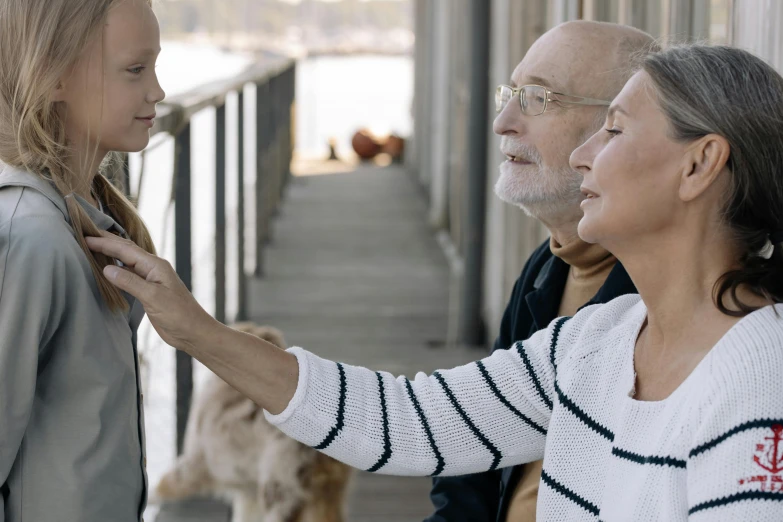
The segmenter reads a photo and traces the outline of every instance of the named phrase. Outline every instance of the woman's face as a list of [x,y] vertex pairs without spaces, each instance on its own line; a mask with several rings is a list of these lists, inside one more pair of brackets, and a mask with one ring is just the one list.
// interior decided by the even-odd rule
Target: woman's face
[[658,234],[676,226],[683,210],[678,194],[687,144],[676,142],[668,134],[669,124],[654,99],[655,95],[648,75],[642,71],[632,77],[612,103],[607,118],[606,125],[572,153],[570,160],[571,167],[583,174],[582,191],[588,197],[581,203],[584,215],[578,226],[579,237],[593,243],[599,242],[611,250],[613,245],[628,239]]

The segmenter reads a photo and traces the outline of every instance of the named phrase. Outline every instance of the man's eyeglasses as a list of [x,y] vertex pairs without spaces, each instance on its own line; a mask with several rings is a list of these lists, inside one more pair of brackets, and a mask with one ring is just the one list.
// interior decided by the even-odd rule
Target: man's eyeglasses
[[[507,85],[498,85],[495,95],[495,100],[496,112],[500,113],[514,96],[519,95],[520,105],[523,113],[529,116],[536,116],[544,113],[549,102],[554,101],[562,103],[597,106],[608,106],[612,103],[608,101],[570,95],[551,91],[540,85],[525,85],[517,88],[513,88]],[[553,94],[556,98],[552,98]]]

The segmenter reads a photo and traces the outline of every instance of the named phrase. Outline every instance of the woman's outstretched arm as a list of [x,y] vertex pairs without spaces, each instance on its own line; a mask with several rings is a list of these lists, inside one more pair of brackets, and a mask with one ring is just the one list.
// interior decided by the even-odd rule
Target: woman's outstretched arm
[[195,301],[168,262],[149,254],[124,239],[114,237],[88,240],[92,248],[121,260],[128,268],[107,267],[105,272],[110,281],[141,300],[153,325],[166,342],[196,357],[219,376],[268,411],[267,418],[289,436],[360,469],[400,475],[452,475],[483,471],[539,459],[543,457],[545,437],[551,415],[554,392],[553,354],[548,348],[563,323],[556,323],[527,341],[477,362],[449,370],[417,375],[414,380],[324,360],[298,347],[286,352],[257,338],[233,330],[212,319]]
[[538,338],[479,361],[449,370],[439,370],[430,375],[420,373],[413,379],[325,360],[300,348],[291,349],[299,361],[299,379],[296,393],[286,409],[279,415],[267,414],[267,419],[288,435],[341,461],[367,471],[398,475],[457,475],[489,470],[542,458],[551,411],[547,403],[550,394],[540,396],[525,367],[525,360],[536,374],[542,391],[553,376],[547,369],[548,361],[535,353],[536,343],[542,344],[546,337],[543,331]]

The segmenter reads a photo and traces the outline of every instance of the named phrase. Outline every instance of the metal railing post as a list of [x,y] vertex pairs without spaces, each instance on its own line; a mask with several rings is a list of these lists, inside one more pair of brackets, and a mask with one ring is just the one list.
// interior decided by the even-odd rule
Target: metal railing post
[[[175,150],[175,267],[178,275],[188,289],[192,291],[192,232],[191,209],[191,126],[188,122],[176,137]],[[180,455],[183,449],[184,437],[191,400],[193,385],[192,358],[184,352],[176,351],[176,408],[177,430],[177,450]]]
[[[288,164],[290,165],[293,160],[293,154],[295,147],[295,137],[296,123],[295,119],[296,115],[296,64],[294,61],[289,70],[289,102],[286,106],[288,122],[289,122],[287,138],[288,138]],[[289,166],[288,173],[288,180],[290,181],[292,174]]]
[[281,205],[285,185],[287,180],[288,160],[286,132],[288,119],[287,115],[289,94],[288,92],[287,69],[279,76],[279,92],[280,100],[278,101],[277,118],[277,137],[278,141],[277,145],[278,163],[278,183],[276,196],[278,201],[278,205]]
[[280,176],[280,180],[278,188],[278,200],[282,202],[285,187],[288,181],[288,176],[290,169],[290,160],[288,152],[289,144],[290,98],[289,71],[287,68],[280,76],[281,94],[280,107],[278,110],[278,131],[279,143],[278,147]]
[[247,283],[244,264],[245,262],[245,203],[244,199],[245,195],[244,186],[244,93],[241,89],[238,93],[237,107],[238,115],[238,181],[238,189],[237,228],[238,241],[237,294],[238,303],[237,312],[237,320],[242,321],[247,320],[247,300],[246,285]]
[[278,115],[281,102],[280,98],[279,77],[274,77],[269,80],[270,89],[268,101],[269,105],[268,118],[269,139],[268,143],[269,171],[269,179],[267,225],[267,241],[271,241],[271,219],[277,212],[278,197],[279,191],[278,187],[279,179],[279,138]]
[[281,204],[284,184],[286,179],[286,165],[287,157],[285,133],[287,119],[286,114],[288,97],[286,77],[286,70],[277,78],[278,88],[278,97],[276,115],[275,121],[277,126],[276,131],[277,177],[276,196],[278,213]]
[[255,275],[259,277],[263,276],[263,253],[266,236],[266,208],[265,201],[266,177],[266,161],[267,157],[265,145],[266,141],[266,108],[265,104],[268,97],[268,85],[266,81],[256,85],[256,183],[255,187],[256,217],[256,260]]
[[216,159],[215,170],[215,318],[221,322],[226,323],[226,106],[225,102],[216,109],[215,146]]
[[295,73],[296,69],[294,63],[288,70],[286,76],[286,89],[287,95],[285,107],[285,119],[286,123],[285,130],[285,141],[286,147],[285,151],[286,157],[286,166],[285,173],[286,179],[285,186],[292,179],[291,166],[293,159],[293,133],[295,125],[293,118],[295,114],[294,110],[295,94]]

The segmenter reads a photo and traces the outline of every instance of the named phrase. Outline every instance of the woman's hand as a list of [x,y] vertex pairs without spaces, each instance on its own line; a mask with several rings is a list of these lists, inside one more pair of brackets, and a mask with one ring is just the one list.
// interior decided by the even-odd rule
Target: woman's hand
[[166,343],[176,348],[193,354],[193,344],[196,340],[208,338],[209,329],[218,329],[222,326],[210,316],[198,303],[177,275],[170,263],[145,251],[132,242],[112,234],[107,234],[102,237],[89,237],[85,239],[91,249],[120,260],[126,267],[108,266],[104,268],[104,274],[111,283],[135,297],[142,303],[153,326]]
[[126,267],[107,266],[103,272],[112,284],[134,296],[142,303],[153,326],[165,342],[197,358],[220,377],[263,408],[275,414],[282,412],[295,394],[298,384],[299,367],[295,356],[261,339],[226,327],[211,317],[196,301],[167,261],[150,254],[129,241],[107,233],[102,238],[86,237],[90,249],[122,261]]

